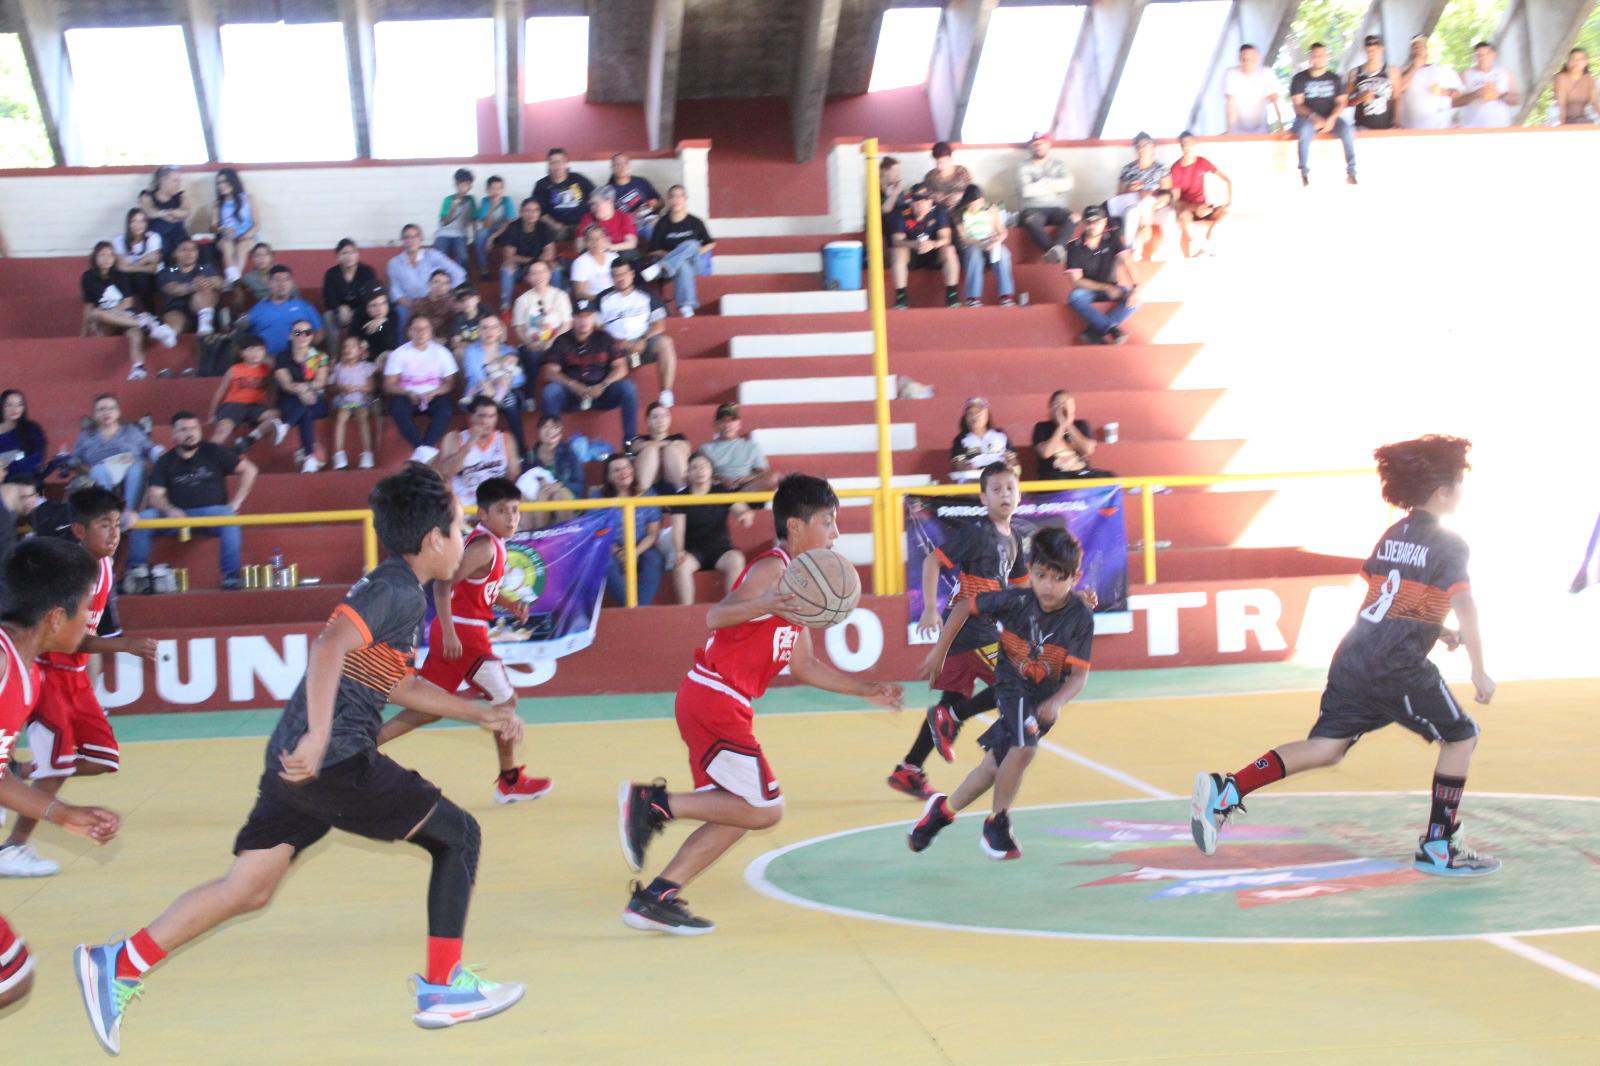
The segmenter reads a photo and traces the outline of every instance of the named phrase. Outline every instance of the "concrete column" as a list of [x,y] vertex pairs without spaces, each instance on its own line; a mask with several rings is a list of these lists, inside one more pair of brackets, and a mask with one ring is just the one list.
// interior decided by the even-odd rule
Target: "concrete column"
[[18,27],[23,51],[55,164],[65,166],[82,165],[82,150],[63,132],[71,130],[70,113],[72,76],[57,7],[49,0],[0,0],[8,23]]
[[808,162],[815,153],[823,110],[830,80],[842,4],[842,0],[806,0],[800,28],[800,45],[796,59],[797,63],[789,100],[796,162]]
[[524,0],[495,0],[492,11],[494,21],[496,68],[496,105],[503,152],[509,155],[523,154],[523,106],[526,73],[525,52],[525,34],[526,12]]
[[952,140],[959,139],[991,16],[999,0],[946,0],[935,43],[928,85],[928,93],[935,134],[939,139]]
[[[1189,128],[1203,135],[1224,134],[1226,127],[1226,105],[1223,88],[1226,71],[1238,64],[1238,51],[1246,43],[1255,45],[1261,54],[1263,63],[1270,66],[1288,32],[1297,4],[1296,0],[1236,0],[1213,55],[1209,69],[1189,119]],[[1286,114],[1290,110],[1285,97],[1283,105]]]
[[644,104],[648,145],[651,150],[662,150],[673,143],[673,131],[677,93],[679,64],[686,0],[653,0],[652,6]]
[[369,159],[373,154],[371,132],[375,71],[376,67],[373,7],[372,0],[338,0],[338,8],[345,36],[352,118],[355,125],[356,158]]
[[1512,0],[1494,39],[1499,55],[1499,62],[1515,76],[1521,95],[1521,103],[1515,110],[1514,123],[1520,124],[1530,115],[1544,87],[1549,84],[1564,62],[1586,20],[1597,4],[1595,0]]
[[181,12],[185,40],[208,159],[214,163],[223,159],[219,136],[223,124],[222,101],[223,68],[220,37],[220,24],[212,0],[184,0]]
[[1148,0],[1091,0],[1069,65],[1055,124],[1055,136],[1062,139],[1096,139],[1101,135],[1137,29]]

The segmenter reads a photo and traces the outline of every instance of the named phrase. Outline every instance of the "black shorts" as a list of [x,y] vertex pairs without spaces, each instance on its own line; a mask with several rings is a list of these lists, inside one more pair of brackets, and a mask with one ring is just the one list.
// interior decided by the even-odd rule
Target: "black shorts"
[[1478,736],[1479,726],[1458,704],[1443,681],[1436,676],[1432,679],[1420,678],[1414,683],[1390,688],[1359,689],[1329,683],[1323,693],[1319,715],[1308,735],[1314,737],[1357,740],[1364,734],[1392,723],[1398,724],[1430,741],[1455,742]]
[[644,338],[644,344],[638,353],[630,352],[627,356],[630,368],[636,369],[641,366],[656,364],[659,359],[660,343],[665,338],[664,333]]
[[260,422],[268,409],[264,405],[254,404],[224,403],[217,408],[216,421],[228,420],[238,425],[245,425],[254,426]]
[[978,738],[979,746],[992,755],[997,767],[1014,747],[1037,747],[1040,739],[1048,729],[1041,727],[1036,718],[1036,705],[1025,697],[1005,692],[997,700],[998,720]]
[[420,775],[371,749],[324,768],[316,779],[297,785],[283,781],[276,770],[265,770],[258,786],[258,799],[235,840],[233,854],[291,844],[297,855],[335,828],[370,839],[388,842],[404,839],[429,815],[441,797],[440,789]]
[[915,252],[912,244],[912,250],[909,260],[909,270],[942,270],[944,265],[940,250],[932,250],[922,253]]
[[734,546],[730,541],[722,541],[711,545],[691,546],[685,546],[684,551],[696,560],[701,570],[714,570],[717,563],[726,552],[733,550]]

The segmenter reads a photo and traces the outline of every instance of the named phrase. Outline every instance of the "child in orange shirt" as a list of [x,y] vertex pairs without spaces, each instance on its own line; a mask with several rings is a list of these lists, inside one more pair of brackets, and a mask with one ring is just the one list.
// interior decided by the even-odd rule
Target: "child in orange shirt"
[[237,439],[233,445],[242,455],[269,430],[273,433],[274,445],[283,443],[289,428],[274,405],[273,367],[266,360],[266,343],[258,336],[244,335],[236,342],[240,360],[228,369],[213,398],[211,418],[214,426],[212,441],[218,444],[226,443],[236,427],[247,425],[253,427],[248,434]]

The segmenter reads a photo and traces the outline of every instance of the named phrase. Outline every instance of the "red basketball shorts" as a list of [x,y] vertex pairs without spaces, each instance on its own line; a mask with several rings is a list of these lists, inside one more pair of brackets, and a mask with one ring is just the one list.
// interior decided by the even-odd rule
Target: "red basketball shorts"
[[710,686],[690,675],[680,684],[675,703],[675,715],[679,731],[688,749],[694,787],[698,791],[721,788],[758,807],[774,806],[782,802],[781,791],[753,731],[753,713],[749,703],[730,689]]
[[105,773],[120,770],[120,750],[105,710],[100,705],[87,672],[47,668],[42,669],[39,698],[27,725],[27,733],[34,762],[33,780],[74,775],[80,763],[91,763],[105,768]]
[[499,705],[515,698],[515,691],[502,661],[495,656],[486,628],[457,622],[455,628],[462,645],[461,657],[448,660],[444,654],[442,637],[437,618],[430,628],[429,652],[418,674],[425,680],[452,694],[465,684],[492,704]]
[[954,652],[948,655],[939,674],[932,687],[937,690],[958,692],[963,698],[971,698],[978,682],[991,687],[995,680],[995,665],[998,653],[998,643],[960,652]]

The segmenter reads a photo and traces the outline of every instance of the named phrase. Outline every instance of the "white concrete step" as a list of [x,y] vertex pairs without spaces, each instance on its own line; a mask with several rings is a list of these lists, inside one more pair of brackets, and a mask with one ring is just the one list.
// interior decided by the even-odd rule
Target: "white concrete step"
[[820,275],[822,267],[821,253],[817,252],[796,252],[791,253],[737,254],[717,255],[713,256],[713,273],[718,276],[773,274],[791,274],[814,273]]
[[[876,378],[870,375],[852,376],[753,380],[740,383],[737,402],[746,405],[758,405],[804,403],[830,403],[872,401],[876,399]],[[892,379],[890,385],[891,392],[896,386]]]
[[729,341],[730,358],[745,358],[796,357],[854,355],[870,356],[874,349],[874,335],[871,330],[811,333],[789,333],[733,336]]
[[834,219],[828,215],[809,215],[805,216],[781,216],[717,218],[707,220],[706,225],[714,237],[774,237],[820,235],[832,235],[838,232]]
[[[874,453],[877,449],[877,425],[869,424],[769,428],[756,430],[751,434],[767,456]],[[891,450],[915,450],[918,446],[915,423],[891,423]]]
[[[878,478],[874,477],[837,477],[829,480],[836,491],[851,489],[875,489],[878,485]],[[920,488],[934,483],[933,477],[925,474],[897,475],[891,478],[891,484],[896,487],[909,488]],[[841,507],[863,507],[871,505],[873,501],[866,498],[846,498],[841,500]]]
[[724,316],[738,316],[864,312],[868,309],[867,296],[865,290],[846,291],[817,290],[798,292],[755,293],[728,294],[721,297],[719,313]]

